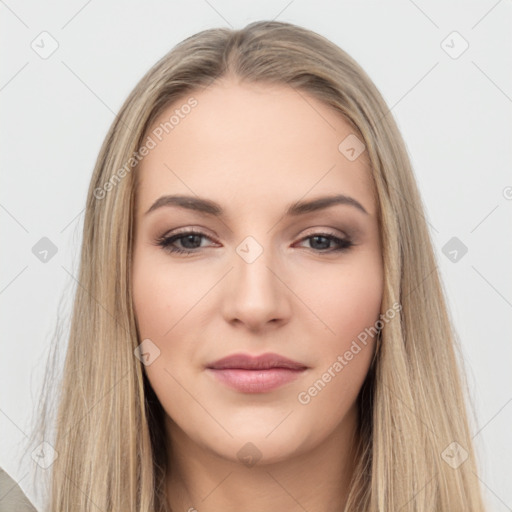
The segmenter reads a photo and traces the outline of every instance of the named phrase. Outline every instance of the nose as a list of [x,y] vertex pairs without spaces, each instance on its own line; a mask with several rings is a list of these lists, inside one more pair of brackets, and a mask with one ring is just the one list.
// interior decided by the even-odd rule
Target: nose
[[255,332],[284,325],[289,321],[291,310],[291,297],[292,293],[286,284],[287,279],[283,267],[272,254],[270,250],[265,250],[253,261],[245,256],[243,252],[233,252],[233,269],[226,277],[223,292],[222,312],[227,323],[243,325],[249,330]]

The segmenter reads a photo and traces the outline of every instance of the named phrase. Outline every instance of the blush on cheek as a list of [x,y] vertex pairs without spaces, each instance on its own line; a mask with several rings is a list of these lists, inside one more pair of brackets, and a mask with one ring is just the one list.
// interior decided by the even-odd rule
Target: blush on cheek
[[372,327],[379,318],[382,298],[382,288],[378,280],[374,279],[372,274],[354,273],[349,279],[343,278],[336,280],[331,279],[325,286],[315,280],[315,287],[316,291],[313,295],[310,291],[307,301],[313,311],[317,312],[319,319],[335,333],[335,338],[348,343],[366,328]]

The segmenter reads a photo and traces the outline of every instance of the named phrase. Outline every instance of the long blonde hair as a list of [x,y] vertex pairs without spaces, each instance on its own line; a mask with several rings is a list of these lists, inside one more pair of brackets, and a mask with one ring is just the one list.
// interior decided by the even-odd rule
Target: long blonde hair
[[[48,373],[34,444],[46,440],[59,454],[48,471],[52,472],[45,511],[169,511],[165,490],[167,440],[162,426],[163,410],[148,382],[143,367],[133,353],[140,342],[132,304],[131,263],[137,170],[134,160],[154,120],[166,107],[230,74],[243,81],[288,85],[321,100],[341,114],[364,139],[377,195],[384,270],[383,312],[396,303],[401,304],[400,318],[383,327],[373,363],[358,397],[362,451],[355,470],[345,511],[484,511],[466,410],[469,403],[463,360],[447,309],[420,197],[402,137],[380,93],[363,70],[344,51],[318,34],[288,23],[261,20],[240,30],[220,29],[205,30],[182,41],[149,70],[128,97],[106,136],[96,163],[87,197],[80,263],[63,374],[55,397],[51,392],[53,374]],[[50,397],[59,401],[54,422],[50,422]],[[55,436],[47,434],[50,423],[54,426]],[[453,464],[455,452],[461,464]]]

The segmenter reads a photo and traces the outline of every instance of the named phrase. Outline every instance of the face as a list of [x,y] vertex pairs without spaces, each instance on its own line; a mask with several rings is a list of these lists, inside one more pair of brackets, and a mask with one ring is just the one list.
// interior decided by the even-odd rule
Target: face
[[[277,461],[311,450],[327,439],[347,430],[356,420],[356,398],[370,366],[376,339],[364,334],[379,318],[383,287],[383,277],[376,205],[365,150],[357,157],[360,148],[353,129],[342,116],[308,94],[281,85],[241,84],[225,79],[168,107],[147,134],[156,144],[139,164],[133,268],[133,298],[140,340],[149,354],[144,370],[165,411],[168,431],[173,443],[202,449],[234,462],[249,454],[263,462]],[[342,195],[349,199],[340,202],[299,208],[299,204]],[[270,354],[267,368],[251,366],[251,358]],[[224,370],[215,362],[234,354],[248,357],[226,363]],[[168,133],[161,127],[174,113],[178,115]],[[189,196],[191,200],[162,199],[166,196]],[[296,363],[287,367],[283,357]],[[180,108],[189,101],[193,108]]]

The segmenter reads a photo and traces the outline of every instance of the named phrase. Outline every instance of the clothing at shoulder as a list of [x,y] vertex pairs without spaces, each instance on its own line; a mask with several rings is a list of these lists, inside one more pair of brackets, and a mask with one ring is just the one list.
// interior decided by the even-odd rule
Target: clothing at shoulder
[[1,468],[0,469],[0,511],[5,512],[37,512],[36,508],[31,503],[15,480],[9,476],[10,475]]

